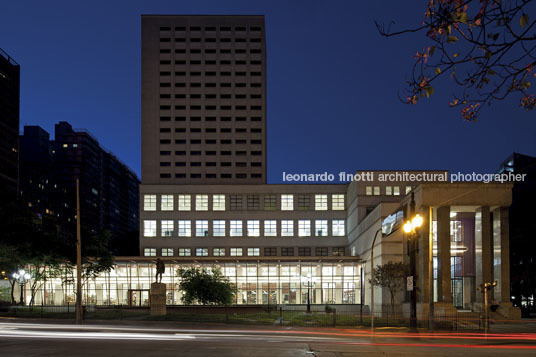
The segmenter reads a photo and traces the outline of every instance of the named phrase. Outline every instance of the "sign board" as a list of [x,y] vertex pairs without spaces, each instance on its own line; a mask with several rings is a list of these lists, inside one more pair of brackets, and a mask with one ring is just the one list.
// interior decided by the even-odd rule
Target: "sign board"
[[413,276],[408,276],[407,279],[407,287],[406,285],[407,291],[413,291]]

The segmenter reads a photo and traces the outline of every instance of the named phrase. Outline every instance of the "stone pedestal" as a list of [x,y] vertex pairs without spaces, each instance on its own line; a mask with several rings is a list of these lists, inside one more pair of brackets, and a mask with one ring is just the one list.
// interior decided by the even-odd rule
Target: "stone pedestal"
[[515,321],[521,321],[521,309],[513,306],[512,302],[500,302],[498,309],[494,312],[490,312],[491,318],[498,321],[504,320]]
[[153,316],[166,315],[166,285],[162,283],[152,283],[150,293],[150,314]]

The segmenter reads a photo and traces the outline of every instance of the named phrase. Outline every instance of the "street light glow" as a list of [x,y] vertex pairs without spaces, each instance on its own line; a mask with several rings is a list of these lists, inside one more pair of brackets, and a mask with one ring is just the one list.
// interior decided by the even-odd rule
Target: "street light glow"
[[412,219],[412,225],[414,229],[419,228],[422,226],[423,222],[423,217],[418,214]]
[[409,220],[404,224],[403,228],[405,233],[409,233],[411,232],[413,228],[411,222]]
[[404,224],[403,229],[405,233],[409,233],[413,232],[418,228],[419,228],[423,225],[424,219],[423,221],[423,217],[418,214],[413,217],[411,221],[409,220]]

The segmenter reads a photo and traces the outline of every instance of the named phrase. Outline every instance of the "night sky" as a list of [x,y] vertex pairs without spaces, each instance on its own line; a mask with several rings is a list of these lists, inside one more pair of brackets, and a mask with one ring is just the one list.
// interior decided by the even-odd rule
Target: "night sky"
[[54,122],[68,121],[76,128],[87,129],[108,149],[140,175],[141,148],[140,129],[140,84],[141,14],[264,14],[266,19],[267,53],[268,183],[282,182],[282,172],[292,173],[353,172],[358,169],[447,169],[453,171],[486,173],[495,171],[503,160],[514,151],[536,156],[536,111],[527,112],[519,108],[517,98],[484,109],[478,122],[470,123],[462,121],[458,110],[447,107],[452,88],[448,82],[435,86],[435,96],[414,106],[404,105],[397,98],[413,63],[413,55],[426,44],[422,35],[384,39],[377,32],[373,21],[395,21],[398,26],[421,24],[426,2],[388,1],[250,1],[197,0],[193,1],[37,1],[4,1],[0,15],[0,46],[21,65],[21,132],[24,125],[39,125],[53,135]]

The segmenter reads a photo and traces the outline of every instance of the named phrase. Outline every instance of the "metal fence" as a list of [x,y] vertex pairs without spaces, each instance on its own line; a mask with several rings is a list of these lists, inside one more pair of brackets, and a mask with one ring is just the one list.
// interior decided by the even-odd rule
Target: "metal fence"
[[[352,310],[340,311],[328,306],[323,309],[315,309],[308,313],[303,309],[289,308],[285,306],[254,306],[244,307],[166,306],[167,313],[163,316],[152,316],[148,307],[114,306],[105,306],[85,305],[84,310],[84,318],[88,320],[121,320],[144,321],[171,321],[209,323],[254,324],[293,326],[328,327],[332,326],[351,327],[369,327],[371,323],[371,315],[368,309],[357,308]],[[15,306],[5,307],[0,310],[0,316],[40,318],[75,319],[75,308],[74,304],[49,306]],[[483,318],[477,313],[457,313],[446,315],[436,315],[434,319],[434,330],[483,330],[485,325]],[[400,311],[387,309],[375,309],[374,320],[375,327],[409,327],[410,319]],[[428,328],[428,315],[417,314],[418,328]]]

